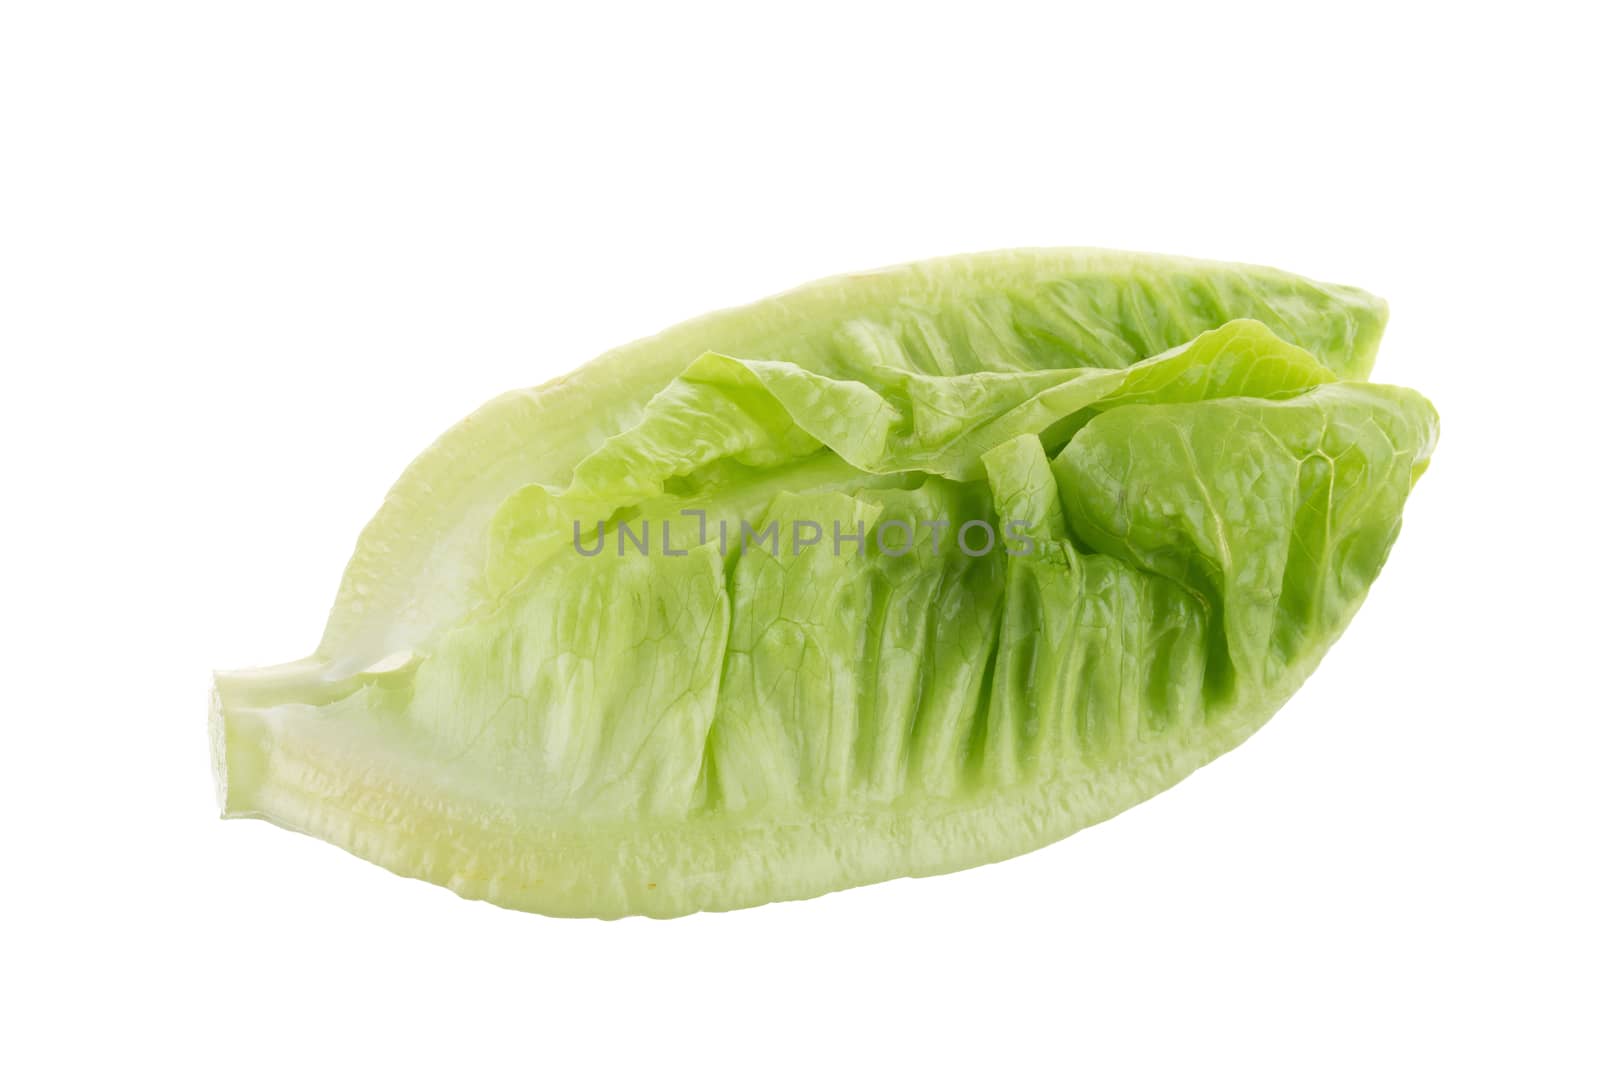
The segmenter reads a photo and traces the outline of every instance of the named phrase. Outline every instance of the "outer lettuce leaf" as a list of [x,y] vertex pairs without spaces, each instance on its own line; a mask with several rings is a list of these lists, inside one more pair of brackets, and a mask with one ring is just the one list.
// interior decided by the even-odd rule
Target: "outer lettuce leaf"
[[[219,676],[213,730],[225,814],[261,815],[473,897],[551,914],[668,915],[800,897],[882,878],[953,870],[1042,846],[1166,788],[1256,730],[1306,676],[1355,611],[1397,535],[1401,505],[1433,448],[1437,417],[1415,392],[1339,380],[1366,371],[1383,315],[1379,301],[1272,273],[1151,259],[1031,253],[1011,259],[950,261],[815,289],[669,333],[634,352],[636,374],[609,357],[579,373],[592,404],[516,464],[490,450],[483,467],[457,451],[492,428],[462,429],[413,467],[366,538],[395,521],[436,542],[351,564],[366,592],[340,602],[321,653],[296,665]],[[954,527],[971,520],[1027,532],[1027,552],[968,553]],[[410,494],[450,471],[479,499],[420,512]],[[658,531],[648,557],[595,536],[596,523],[626,521]],[[733,544],[700,539],[684,508],[734,523]],[[860,542],[799,544],[791,531],[837,524]],[[496,448],[511,449],[524,430],[521,415],[492,413]],[[1251,306],[1264,321],[1212,321],[1228,303]],[[779,530],[778,541],[740,539],[740,526]],[[661,552],[658,532],[670,521],[675,554]],[[875,537],[897,520],[904,539]]]

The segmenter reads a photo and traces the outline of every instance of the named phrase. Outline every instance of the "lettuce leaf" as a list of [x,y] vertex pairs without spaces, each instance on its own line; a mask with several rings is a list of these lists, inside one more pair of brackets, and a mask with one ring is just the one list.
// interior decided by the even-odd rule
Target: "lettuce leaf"
[[996,253],[831,280],[629,345],[548,386],[499,398],[448,434],[408,470],[358,545],[318,653],[292,665],[218,674],[211,723],[223,813],[258,816],[322,837],[395,870],[508,906],[562,915],[672,915],[802,897],[875,880],[959,869],[1040,847],[1161,791],[1254,732],[1304,679],[1355,612],[1397,535],[1403,502],[1432,452],[1438,424],[1430,404],[1410,390],[1364,384],[1385,318],[1381,300],[1269,270],[1145,256],[1073,251]]

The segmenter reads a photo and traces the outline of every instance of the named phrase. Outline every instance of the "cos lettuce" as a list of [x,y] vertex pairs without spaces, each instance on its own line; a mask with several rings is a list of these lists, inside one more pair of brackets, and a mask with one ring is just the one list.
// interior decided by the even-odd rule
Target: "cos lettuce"
[[295,664],[217,674],[210,729],[224,815],[258,816],[326,839],[389,868],[504,905],[558,915],[672,915],[797,898],[882,879],[955,870],[1035,849],[1148,798],[1245,739],[1295,690],[1348,622],[1383,564],[1438,431],[1433,408],[1413,391],[1364,383],[1386,318],[1384,304],[1363,292],[1260,268],[1101,252],[1033,251],[954,258],[829,280],[744,308],[711,315],[610,353],[557,382],[494,399],[415,460],[361,538],[317,653]]

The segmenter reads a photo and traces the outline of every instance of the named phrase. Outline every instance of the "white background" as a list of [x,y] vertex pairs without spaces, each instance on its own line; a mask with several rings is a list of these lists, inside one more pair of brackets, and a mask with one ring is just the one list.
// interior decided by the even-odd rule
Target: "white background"
[[[1597,899],[1595,472],[1598,298],[1593,36],[1550,6],[1274,7],[739,5],[729,7],[285,3],[6,4],[0,17],[0,345],[4,486],[3,1043],[18,1063],[145,1055],[178,1063],[435,1062],[1597,1062]],[[684,318],[839,271],[995,246],[1092,244],[1268,263],[1386,295],[1394,311],[1375,377],[1421,388],[1443,413],[1443,438],[1386,572],[1349,633],[1291,705],[1247,745],[1155,800],[1043,852],[967,873],[668,923],[555,921],[468,902],[263,823],[218,821],[210,785],[204,712],[209,669],[282,661],[310,651],[355,535],[406,461],[476,404]]]

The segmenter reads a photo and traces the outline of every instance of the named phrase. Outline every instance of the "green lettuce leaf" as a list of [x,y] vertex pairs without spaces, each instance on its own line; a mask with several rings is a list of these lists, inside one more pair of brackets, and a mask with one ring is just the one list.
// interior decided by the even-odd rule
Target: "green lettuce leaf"
[[950,871],[1037,848],[1153,795],[1246,738],[1282,704],[1348,623],[1395,541],[1403,502],[1434,448],[1436,415],[1417,393],[1364,383],[1384,320],[1380,300],[1268,270],[1110,253],[1026,252],[961,258],[834,280],[686,325],[602,358],[567,379],[492,402],[414,463],[363,537],[317,654],[286,666],[217,675],[212,744],[225,815],[256,815],[327,839],[392,869],[508,906],[563,915],[672,915],[802,897],[885,878]]

